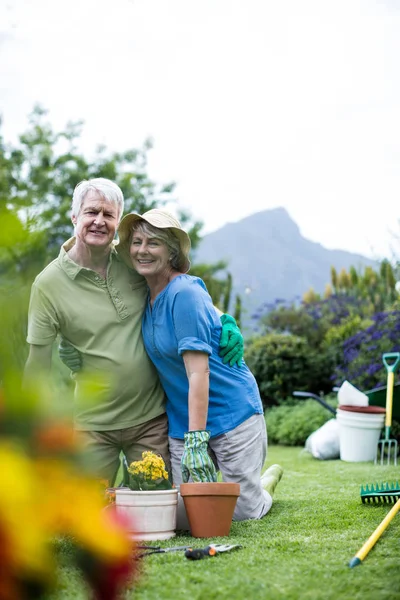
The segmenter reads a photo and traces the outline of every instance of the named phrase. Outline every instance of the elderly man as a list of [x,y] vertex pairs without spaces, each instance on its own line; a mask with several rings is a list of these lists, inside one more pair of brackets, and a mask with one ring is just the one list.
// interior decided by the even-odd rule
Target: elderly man
[[[82,357],[83,368],[75,374],[75,428],[81,432],[96,473],[113,484],[120,462],[120,452],[124,453],[129,462],[140,459],[144,449],[160,453],[169,467],[168,428],[163,391],[156,372],[144,349],[141,332],[141,321],[147,295],[146,281],[123,262],[115,250],[113,241],[123,211],[124,201],[121,189],[110,180],[98,178],[79,183],[74,191],[72,205],[72,222],[75,228],[75,237],[66,242],[61,248],[59,256],[38,275],[32,287],[29,314],[27,339],[30,349],[24,376],[26,383],[40,373],[48,373],[51,368],[53,342],[59,333],[77,349]],[[89,383],[96,381],[95,394],[88,394]],[[232,355],[229,351],[225,356],[231,360]]]

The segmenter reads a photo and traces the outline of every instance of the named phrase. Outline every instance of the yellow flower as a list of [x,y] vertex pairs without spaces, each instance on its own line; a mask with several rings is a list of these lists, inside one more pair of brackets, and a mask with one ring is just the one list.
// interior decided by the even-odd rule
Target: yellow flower
[[49,550],[48,535],[44,522],[45,516],[41,495],[42,489],[33,465],[19,445],[0,441],[0,457],[2,486],[5,491],[0,496],[0,520],[7,542],[8,558],[10,562],[7,566],[10,572],[19,572],[22,577],[26,576],[35,577],[44,581],[51,581],[55,567],[52,555]]
[[144,451],[142,454],[142,460],[132,462],[128,468],[128,472],[133,475],[142,475],[146,481],[155,481],[161,479],[168,480],[168,474],[165,468],[165,464],[162,457],[150,451]]

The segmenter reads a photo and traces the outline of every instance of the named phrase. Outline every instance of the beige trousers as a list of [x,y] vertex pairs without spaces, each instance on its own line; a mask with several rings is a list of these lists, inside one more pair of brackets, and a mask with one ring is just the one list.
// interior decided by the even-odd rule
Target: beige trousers
[[76,433],[83,446],[85,461],[90,471],[100,478],[105,479],[109,482],[109,486],[113,486],[121,463],[121,453],[126,456],[128,464],[134,461],[141,460],[143,451],[150,450],[162,456],[168,472],[171,472],[168,442],[168,422],[166,413],[156,418],[136,426],[124,429],[105,431],[80,431]]

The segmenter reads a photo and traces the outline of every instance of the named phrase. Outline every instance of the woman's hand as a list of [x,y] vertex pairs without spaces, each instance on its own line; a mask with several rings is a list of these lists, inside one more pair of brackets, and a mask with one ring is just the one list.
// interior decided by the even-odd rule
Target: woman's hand
[[205,430],[198,430],[185,433],[184,451],[181,460],[181,464],[182,478],[184,483],[188,482],[190,476],[194,482],[217,482],[217,473],[213,462],[207,450],[210,433]]
[[60,359],[73,373],[78,372],[82,367],[82,357],[79,351],[67,340],[63,337],[61,337],[60,342],[58,349]]

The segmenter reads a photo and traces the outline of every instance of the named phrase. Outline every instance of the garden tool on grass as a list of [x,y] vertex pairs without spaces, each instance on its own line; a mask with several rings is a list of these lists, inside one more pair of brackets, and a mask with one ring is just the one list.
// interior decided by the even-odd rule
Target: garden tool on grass
[[195,548],[187,545],[183,546],[163,548],[159,546],[152,546],[140,545],[136,546],[136,549],[144,551],[135,555],[134,558],[137,559],[153,554],[184,551],[187,559],[198,560],[202,558],[214,556],[219,553],[228,551],[236,548],[240,548],[243,546],[237,545],[210,544],[205,548]]
[[378,441],[375,460],[375,465],[379,461],[380,465],[384,465],[385,453],[387,457],[386,465],[387,463],[389,465],[393,456],[394,465],[397,465],[397,457],[398,447],[397,440],[393,438],[390,438],[390,433],[392,422],[393,391],[394,385],[394,373],[400,362],[400,353],[396,352],[397,353],[387,353],[383,354],[382,359],[388,374],[387,379],[386,402],[385,429],[384,438]]
[[159,546],[153,546],[139,545],[134,548],[138,550],[142,550],[144,551],[138,554],[135,554],[134,558],[137,559],[153,554],[175,552],[191,550],[191,546],[185,545],[187,546],[182,546],[163,548]]
[[186,558],[193,560],[198,560],[207,557],[212,557],[220,553],[236,549],[242,548],[242,545],[231,545],[215,544],[211,544],[204,548],[190,548],[185,551]]
[[360,496],[363,503],[378,503],[382,502],[391,503],[395,503],[400,497],[400,485],[399,481],[395,481],[397,482],[389,483],[387,482],[380,485],[377,484],[367,485],[365,487],[361,486]]
[[383,502],[390,503],[395,502],[395,504],[373,533],[364,544],[349,563],[349,567],[355,567],[361,563],[378,540],[391,521],[400,510],[400,489],[399,482],[390,484],[385,482],[381,485],[361,486],[360,496],[363,503],[376,503]]

